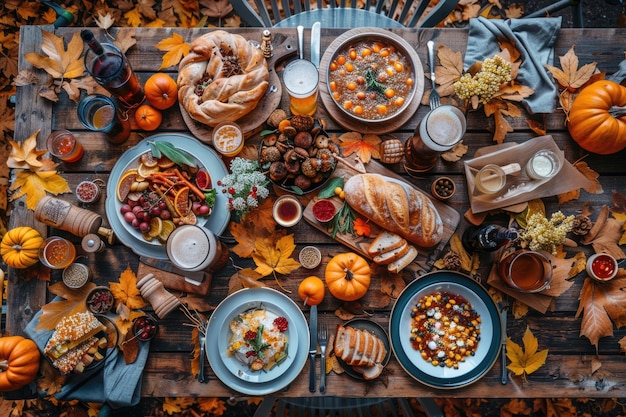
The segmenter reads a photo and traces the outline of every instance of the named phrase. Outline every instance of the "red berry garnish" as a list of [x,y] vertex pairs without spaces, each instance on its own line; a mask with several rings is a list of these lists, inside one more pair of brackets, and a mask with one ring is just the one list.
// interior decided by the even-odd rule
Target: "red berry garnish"
[[257,336],[257,332],[249,330],[245,333],[244,338],[246,340],[255,340]]
[[288,328],[288,322],[286,318],[284,317],[277,317],[273,322],[274,326],[281,332],[283,332],[287,330]]
[[251,350],[246,352],[246,357],[249,358],[247,357],[257,356],[257,353],[255,351]]

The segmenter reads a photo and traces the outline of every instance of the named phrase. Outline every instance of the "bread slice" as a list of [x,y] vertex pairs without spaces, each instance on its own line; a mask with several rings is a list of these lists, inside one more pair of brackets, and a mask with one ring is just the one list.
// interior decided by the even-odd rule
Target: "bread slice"
[[370,245],[368,248],[368,254],[372,257],[374,257],[393,250],[398,248],[404,244],[406,240],[398,234],[384,230],[370,243]]
[[334,349],[335,356],[341,358],[347,365],[352,366],[355,371],[363,375],[366,380],[370,380],[379,376],[383,369],[382,363],[387,354],[386,348],[383,342],[375,335],[365,330],[351,328],[338,325],[336,333]]
[[44,353],[53,360],[58,359],[74,348],[80,345],[102,331],[106,331],[106,327],[89,311],[85,311],[66,316],[58,323],[52,336],[49,340],[44,349]]
[[413,246],[409,244],[409,249],[405,255],[387,265],[388,272],[394,273],[398,273],[412,262],[417,257],[418,253],[417,249]]
[[408,252],[411,245],[403,238],[403,244],[399,247],[392,250],[386,251],[374,257],[373,260],[375,263],[383,265],[391,263],[399,259],[403,256]]

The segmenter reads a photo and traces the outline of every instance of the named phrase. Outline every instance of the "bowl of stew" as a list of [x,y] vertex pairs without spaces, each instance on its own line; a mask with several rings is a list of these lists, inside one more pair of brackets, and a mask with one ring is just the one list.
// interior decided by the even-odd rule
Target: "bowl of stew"
[[391,121],[411,107],[414,111],[413,100],[421,100],[417,97],[418,83],[422,83],[423,71],[416,52],[406,41],[394,33],[383,30],[369,30],[365,32],[353,29],[337,39],[337,46],[328,61],[326,72],[326,81],[329,94],[335,106],[347,116],[360,122],[382,123]]

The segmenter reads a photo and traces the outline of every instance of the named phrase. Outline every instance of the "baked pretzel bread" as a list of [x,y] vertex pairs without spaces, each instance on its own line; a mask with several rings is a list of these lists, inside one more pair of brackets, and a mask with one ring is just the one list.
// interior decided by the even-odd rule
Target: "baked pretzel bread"
[[74,348],[80,345],[102,331],[106,331],[106,327],[89,311],[75,313],[69,316],[65,316],[57,325],[54,333],[44,348],[44,353],[53,360],[58,359]]
[[269,85],[269,75],[268,66],[261,50],[250,43],[242,36],[217,29],[192,41],[191,52],[181,60],[177,80],[179,101],[192,118],[197,121],[212,127],[223,121],[235,121],[252,111],[264,95]]

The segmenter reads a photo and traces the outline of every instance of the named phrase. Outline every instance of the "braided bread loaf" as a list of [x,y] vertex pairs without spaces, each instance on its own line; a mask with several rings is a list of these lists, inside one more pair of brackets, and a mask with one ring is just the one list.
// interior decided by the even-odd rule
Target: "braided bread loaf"
[[197,121],[212,127],[223,121],[235,121],[252,111],[264,95],[269,85],[269,73],[267,63],[260,49],[254,46],[241,36],[217,29],[192,41],[191,52],[181,60],[177,82],[179,101],[192,118]]

